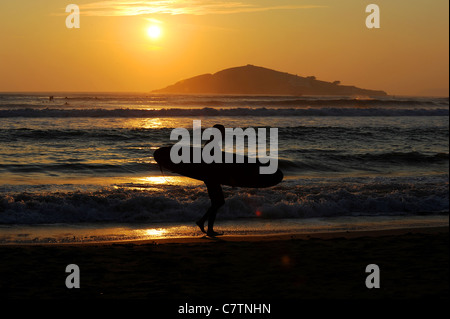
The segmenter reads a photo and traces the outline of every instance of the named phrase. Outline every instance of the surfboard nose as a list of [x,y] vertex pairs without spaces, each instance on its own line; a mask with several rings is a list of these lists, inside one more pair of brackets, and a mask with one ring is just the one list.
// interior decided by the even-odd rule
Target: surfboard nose
[[155,160],[158,164],[161,164],[162,158],[162,154],[163,152],[161,148],[160,148],[156,150],[155,150],[153,154],[153,156]]

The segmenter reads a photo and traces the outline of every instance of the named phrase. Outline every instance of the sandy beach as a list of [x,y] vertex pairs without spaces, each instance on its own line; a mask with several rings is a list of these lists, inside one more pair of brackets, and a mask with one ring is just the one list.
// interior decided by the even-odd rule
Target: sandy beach
[[[0,245],[0,293],[3,299],[141,299],[186,301],[191,300],[249,300],[261,302],[271,300],[330,299],[413,299],[420,298],[445,299],[449,297],[449,236],[448,227],[375,231],[293,235],[232,237],[223,236],[215,240],[199,237],[141,241],[77,244]],[[364,283],[368,274],[365,270],[368,264],[377,264],[380,269],[380,289],[368,289]],[[68,264],[77,264],[80,269],[80,289],[69,289],[64,285],[68,274],[65,270]]]

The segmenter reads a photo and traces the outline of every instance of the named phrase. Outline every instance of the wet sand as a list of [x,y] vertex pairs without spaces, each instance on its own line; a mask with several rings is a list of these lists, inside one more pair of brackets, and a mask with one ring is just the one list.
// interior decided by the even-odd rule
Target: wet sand
[[[292,235],[232,237],[224,236],[214,239],[197,237],[143,241],[78,244],[0,245],[0,294],[3,299],[116,299],[189,300],[250,300],[259,302],[275,300],[324,299],[410,299],[421,298],[444,299],[449,297],[449,234],[447,227],[356,232]],[[68,289],[64,283],[68,275],[65,271],[67,264],[77,264],[80,269],[80,289]],[[377,264],[380,269],[380,289],[367,289],[365,282],[368,275],[365,271],[368,264]]]

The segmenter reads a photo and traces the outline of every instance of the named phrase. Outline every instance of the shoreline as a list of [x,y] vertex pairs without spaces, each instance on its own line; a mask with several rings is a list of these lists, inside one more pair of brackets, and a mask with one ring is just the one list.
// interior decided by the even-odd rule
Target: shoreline
[[388,229],[374,230],[341,231],[298,233],[269,234],[255,235],[224,235],[213,238],[202,236],[192,236],[169,238],[165,238],[120,240],[101,241],[64,243],[52,243],[22,244],[9,244],[12,245],[51,245],[55,246],[60,245],[104,245],[127,244],[134,245],[185,244],[201,244],[210,241],[233,242],[260,242],[275,241],[298,240],[308,240],[312,239],[329,240],[338,238],[353,239],[364,237],[372,237],[395,236],[410,234],[426,234],[449,233],[449,227],[443,226],[432,226],[430,227],[415,227]]
[[[307,239],[311,237],[323,238],[369,236],[399,233],[412,230],[416,232],[423,230],[428,232],[434,228],[448,228],[448,216],[439,215],[437,216],[387,217],[379,216],[366,217],[320,218],[299,220],[295,219],[279,219],[275,220],[258,218],[235,220],[220,220],[216,226],[225,235],[217,237],[217,240],[230,241],[262,241],[282,239]],[[205,234],[201,233],[197,226],[190,222],[177,223],[172,222],[168,223],[105,223],[30,225],[13,225],[0,227],[0,246],[17,245],[56,245],[60,244],[69,245],[125,243],[144,243],[148,242],[167,243],[177,243],[198,242],[204,240]]]
[[[313,239],[328,240],[339,238],[352,239],[364,237],[372,237],[395,236],[409,234],[424,234],[449,233],[449,227],[437,227],[433,226],[431,227],[403,228],[393,229],[359,231],[348,231],[322,232],[300,233],[271,234],[267,235],[228,235],[218,236],[215,240],[230,242],[246,242],[275,241],[298,240],[309,240]],[[205,237],[184,237],[182,238],[173,238],[163,239],[165,238],[146,240],[135,240],[127,241],[127,243],[138,245],[153,244],[174,244],[197,243],[199,239],[205,239]],[[121,243],[118,241],[114,243]]]

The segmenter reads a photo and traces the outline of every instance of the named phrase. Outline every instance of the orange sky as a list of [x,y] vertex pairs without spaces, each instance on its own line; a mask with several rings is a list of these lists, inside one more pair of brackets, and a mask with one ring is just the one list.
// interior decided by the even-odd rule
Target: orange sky
[[[328,81],[340,80],[342,84],[384,90],[393,95],[448,95],[449,87],[449,0],[375,0],[368,2],[357,0],[311,0],[307,1],[269,0],[244,0],[228,1],[199,0],[119,1],[73,0],[81,8],[80,29],[67,29],[65,7],[69,2],[58,0],[0,1],[0,91],[46,91],[144,92],[167,86],[181,79],[205,73],[212,73],[228,67],[252,64],[304,76],[314,75],[318,79]],[[366,15],[365,8],[368,3],[377,3],[381,11],[381,29],[367,29],[365,25]],[[156,39],[149,38],[147,30],[152,24],[161,28],[161,36]]]

